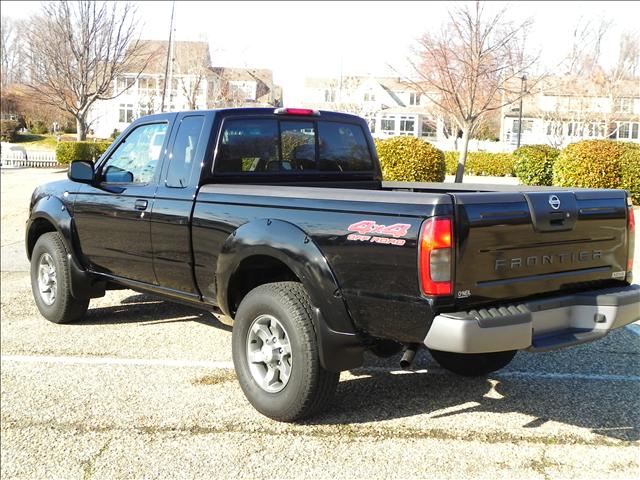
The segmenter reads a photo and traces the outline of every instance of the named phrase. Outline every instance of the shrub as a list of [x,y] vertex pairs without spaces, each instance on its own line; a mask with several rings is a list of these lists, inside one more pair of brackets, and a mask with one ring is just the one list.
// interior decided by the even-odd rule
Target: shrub
[[7,142],[14,142],[16,139],[19,126],[17,121],[11,120],[0,120],[0,140]]
[[[465,167],[465,175],[492,176],[514,176],[514,171],[515,157],[509,153],[475,152],[468,152]],[[445,154],[446,162],[447,174],[451,175],[455,175],[458,162],[459,152],[452,151]]]
[[553,184],[553,166],[561,151],[547,145],[526,145],[517,149],[514,153],[516,159],[514,167],[515,174],[522,183],[526,185],[544,185],[548,186]]
[[445,164],[444,153],[427,142],[413,136],[398,136],[382,140],[376,140],[376,149],[380,161],[384,179],[390,181],[421,182],[443,182],[445,177]]
[[110,138],[111,140],[115,140],[120,134],[121,133],[116,127],[111,134]]
[[633,147],[628,143],[611,140],[586,140],[568,145],[561,153],[554,165],[553,172],[553,181],[554,185],[566,187],[595,188],[622,188],[621,161],[623,154]]
[[68,164],[75,160],[96,161],[109,146],[112,142],[104,141],[96,142],[84,141],[80,142],[60,141],[56,148],[56,159],[59,164]]
[[46,134],[48,133],[48,129],[47,125],[44,121],[38,120],[31,125],[30,132],[33,134],[41,135]]
[[623,154],[620,159],[621,163],[621,187],[629,191],[634,204],[636,205],[640,204],[640,145],[632,144],[628,144],[627,150]]

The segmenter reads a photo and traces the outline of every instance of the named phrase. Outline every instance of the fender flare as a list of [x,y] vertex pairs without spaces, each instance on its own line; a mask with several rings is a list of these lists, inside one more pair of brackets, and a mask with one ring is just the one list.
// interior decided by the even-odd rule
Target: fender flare
[[60,236],[67,252],[67,256],[71,279],[70,286],[72,295],[76,298],[97,298],[105,295],[106,283],[98,280],[83,267],[77,252],[76,243],[74,239],[74,224],[73,219],[66,206],[61,200],[49,195],[42,198],[34,205],[27,223],[25,234],[25,243],[27,258],[31,261],[31,253],[36,240],[31,239],[37,220],[46,220],[52,225]]
[[217,301],[221,309],[229,316],[231,309],[229,303],[229,285],[232,277],[243,260],[252,256],[261,255],[273,257],[285,264],[299,279],[309,294],[314,309],[314,326],[319,344],[320,361],[325,368],[332,371],[342,371],[362,365],[364,346],[354,327],[337,281],[324,255],[311,237],[298,227],[288,222],[274,219],[260,219],[246,223],[233,232],[223,244],[216,266]]

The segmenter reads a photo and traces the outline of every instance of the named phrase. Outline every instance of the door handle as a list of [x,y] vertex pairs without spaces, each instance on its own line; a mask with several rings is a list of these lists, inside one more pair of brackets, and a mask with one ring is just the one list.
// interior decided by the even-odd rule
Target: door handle
[[138,210],[142,211],[146,210],[147,206],[148,206],[148,202],[147,200],[139,199],[135,201],[135,209]]

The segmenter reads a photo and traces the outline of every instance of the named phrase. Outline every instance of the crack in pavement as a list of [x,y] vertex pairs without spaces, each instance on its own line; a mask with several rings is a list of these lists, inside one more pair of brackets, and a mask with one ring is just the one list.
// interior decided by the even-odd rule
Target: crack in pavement
[[202,426],[198,425],[184,426],[133,425],[129,427],[114,425],[91,426],[78,422],[44,422],[22,421],[2,416],[2,430],[37,428],[50,428],[65,432],[86,433],[131,432],[138,434],[175,434],[189,436],[237,433],[278,437],[284,434],[295,437],[330,438],[339,438],[343,436],[376,440],[405,439],[431,439],[491,443],[518,443],[523,442],[531,444],[552,445],[564,444],[592,446],[627,447],[638,447],[639,441],[605,439],[599,436],[592,440],[569,434],[556,434],[552,436],[527,436],[499,431],[490,432],[469,430],[464,432],[455,432],[440,428],[433,428],[421,430],[410,428],[386,428],[382,430],[371,425],[357,426],[348,424],[332,425],[310,425],[288,426],[278,429],[263,424],[258,431],[245,422],[222,422],[216,426]]

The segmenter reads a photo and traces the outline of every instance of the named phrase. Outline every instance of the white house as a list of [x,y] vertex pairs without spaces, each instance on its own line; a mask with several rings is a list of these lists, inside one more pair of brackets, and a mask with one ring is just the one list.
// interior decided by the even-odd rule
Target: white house
[[[169,45],[168,41],[141,41],[145,59],[149,59],[141,73],[129,73],[119,76],[113,84],[115,98],[96,102],[89,113],[90,128],[97,137],[108,138],[115,130],[122,131],[134,120],[144,115],[166,111],[194,110],[232,106],[280,106],[282,90],[273,84],[271,70],[261,69],[218,67],[211,66],[208,42],[196,42],[178,41],[171,43],[173,62],[166,63]],[[170,78],[169,82],[165,86],[165,78]]]
[[383,138],[399,135],[410,135],[434,141],[445,138],[443,124],[433,113],[433,105],[426,96],[420,94],[412,84],[395,77],[350,76],[341,78],[306,78],[304,86],[305,106],[312,108],[343,111],[357,114],[367,119],[373,136],[377,138]]
[[505,143],[515,145],[518,141],[519,130],[521,144],[547,144],[559,147],[584,139],[606,138],[625,141],[640,142],[640,79],[618,81],[614,84],[603,82],[599,83],[571,77],[551,77],[544,80],[531,95],[524,98],[522,104],[522,126],[520,130],[519,123],[519,102],[502,108],[501,139]]

